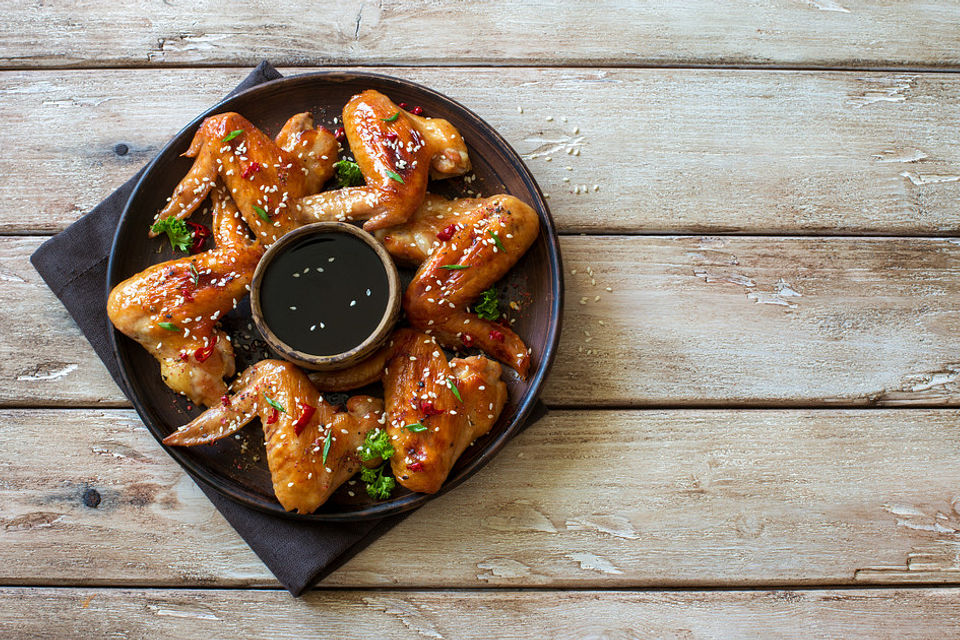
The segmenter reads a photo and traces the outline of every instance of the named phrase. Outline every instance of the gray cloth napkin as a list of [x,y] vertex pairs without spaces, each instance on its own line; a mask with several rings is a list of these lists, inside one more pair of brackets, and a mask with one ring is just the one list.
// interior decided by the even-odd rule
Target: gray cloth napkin
[[[111,327],[105,313],[106,269],[115,230],[127,201],[142,173],[143,169],[77,222],[44,243],[31,257],[32,264],[67,309],[114,379],[128,397],[130,393],[121,380],[110,342]],[[298,596],[313,584],[328,575],[409,514],[402,514],[377,520],[329,524],[300,522],[263,513],[230,500],[191,475],[202,491],[276,577],[293,595]],[[264,60],[227,96],[283,76]],[[546,412],[539,402],[526,421],[529,426]]]

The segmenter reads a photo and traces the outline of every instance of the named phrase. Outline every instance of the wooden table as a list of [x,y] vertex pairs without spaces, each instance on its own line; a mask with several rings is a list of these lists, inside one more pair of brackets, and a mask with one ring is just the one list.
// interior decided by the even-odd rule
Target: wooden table
[[[8,2],[0,34],[0,443],[0,637],[356,637],[477,638],[960,637],[960,240],[953,238],[960,220],[960,7],[955,0],[596,1],[588,3],[463,2],[227,3],[135,3]],[[429,85],[476,110],[520,151],[547,193],[563,237],[567,301],[560,352],[543,396],[553,410],[465,485],[423,508],[298,601],[284,590],[146,431],[69,317],[27,261],[40,242],[81,216],[152,157],[169,137],[228,90],[264,57],[288,74],[316,67],[369,67]],[[96,508],[82,501],[91,487],[103,498]]]

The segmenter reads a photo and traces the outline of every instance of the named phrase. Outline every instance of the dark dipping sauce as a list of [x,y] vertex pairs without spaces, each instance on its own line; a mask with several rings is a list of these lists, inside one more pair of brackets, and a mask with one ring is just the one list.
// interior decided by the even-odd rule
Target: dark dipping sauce
[[292,348],[310,355],[327,356],[347,352],[360,345],[375,331],[387,311],[389,290],[387,274],[376,252],[360,239],[345,233],[313,234],[286,247],[267,265],[260,287],[260,304],[264,320],[277,337]]

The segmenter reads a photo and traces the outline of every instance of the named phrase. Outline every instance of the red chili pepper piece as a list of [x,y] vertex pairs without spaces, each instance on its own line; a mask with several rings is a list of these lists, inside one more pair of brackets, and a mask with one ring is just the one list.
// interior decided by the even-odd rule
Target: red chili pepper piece
[[181,352],[179,356],[180,360],[186,363],[189,359],[189,354],[186,352]]
[[408,108],[408,104],[404,102],[400,102],[402,103],[398,103],[398,107],[402,109],[406,109]]
[[410,110],[410,114],[411,113],[418,116],[423,114],[423,109],[419,106],[415,106]]
[[423,471],[424,467],[422,462],[415,462],[407,466],[409,470],[413,472],[418,472]]
[[490,339],[499,342],[504,342],[505,336],[500,330],[492,329],[489,334]]
[[420,409],[426,418],[433,415],[438,415],[444,413],[444,411],[437,409],[432,401],[428,400],[421,400],[420,405]]
[[436,234],[437,238],[442,241],[448,241],[452,238],[455,233],[457,229],[455,224],[451,224]]
[[295,434],[299,435],[307,425],[316,411],[316,407],[310,405],[301,401],[300,403],[301,413],[294,425]]
[[197,361],[202,363],[212,355],[215,346],[218,340],[218,337],[215,333],[206,347],[199,348],[195,351],[194,356]]
[[343,127],[338,127],[334,133],[335,138],[342,143],[345,139],[345,131]]
[[231,400],[229,396],[224,394],[221,398],[221,404],[225,407],[229,408],[231,405]]
[[259,171],[261,167],[260,163],[254,161],[242,172],[241,177],[245,179],[249,178]]
[[398,135],[395,131],[391,130],[386,133],[386,138],[392,141],[397,139]]
[[272,424],[276,423],[279,417],[279,412],[275,407],[267,420],[267,424]]
[[190,248],[190,254],[197,254],[203,247],[206,238],[211,235],[211,230],[204,225],[186,220],[186,224],[192,229],[193,235],[193,242]]
[[462,343],[466,346],[469,347],[473,346],[474,342],[474,338],[470,334],[464,333],[461,338]]

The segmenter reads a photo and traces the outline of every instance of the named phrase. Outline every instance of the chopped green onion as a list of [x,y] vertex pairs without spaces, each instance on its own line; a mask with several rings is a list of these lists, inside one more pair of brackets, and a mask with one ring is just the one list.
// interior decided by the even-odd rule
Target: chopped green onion
[[387,175],[392,179],[403,184],[405,184],[403,179],[399,174],[394,172],[390,170],[386,170]]
[[271,221],[267,211],[263,208],[257,205],[253,205],[253,208],[260,218],[267,222]]
[[393,122],[397,120],[399,116],[399,111],[387,118],[381,119],[384,122]]
[[269,397],[264,393],[263,396],[269,405],[275,409],[283,413],[287,413],[283,406],[279,403],[273,399]]
[[409,424],[401,428],[406,429],[411,432],[420,432],[428,430],[426,426],[418,422],[418,423]]
[[470,265],[449,264],[451,265],[443,265],[439,268],[450,270],[460,270],[469,269]]
[[459,402],[463,402],[462,398],[453,378],[449,377],[448,376],[447,381],[448,386],[455,396]]
[[497,248],[505,253],[506,253],[506,250],[502,244],[496,232],[488,230],[488,232],[492,237]]
[[191,276],[193,283],[194,287],[197,287],[199,283],[199,273],[194,263],[192,261],[190,264]]
[[244,132],[244,129],[238,129],[232,131],[226,136],[221,140],[224,142],[228,142],[232,140],[237,137]]
[[326,464],[327,458],[330,448],[331,444],[332,430],[332,425],[327,433],[323,449],[323,453],[322,460],[323,464]]
[[158,325],[162,328],[170,331],[174,331],[179,332],[180,328],[176,324],[169,322],[159,322]]

